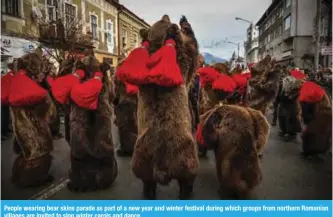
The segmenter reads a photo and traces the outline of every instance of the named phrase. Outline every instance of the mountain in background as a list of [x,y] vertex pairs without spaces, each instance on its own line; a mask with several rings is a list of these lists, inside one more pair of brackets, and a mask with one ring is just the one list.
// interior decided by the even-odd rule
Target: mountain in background
[[205,63],[208,64],[219,63],[228,61],[228,60],[221,58],[215,56],[209,53],[205,52],[202,53],[202,54],[205,60]]

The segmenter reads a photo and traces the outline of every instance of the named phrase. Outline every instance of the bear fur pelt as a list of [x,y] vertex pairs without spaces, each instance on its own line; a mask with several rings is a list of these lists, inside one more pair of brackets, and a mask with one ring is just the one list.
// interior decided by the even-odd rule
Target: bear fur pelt
[[307,156],[326,153],[330,148],[332,144],[332,103],[327,93],[322,89],[323,95],[320,101],[316,102],[300,102],[302,110],[302,118],[305,125],[305,128],[302,133],[303,152],[303,156]]
[[[78,60],[74,57],[73,56],[69,56],[68,58],[63,61],[62,62],[60,65],[58,75],[57,73],[57,78],[60,77],[65,76],[72,73],[74,68],[76,68],[75,65]],[[69,118],[70,112],[70,106],[69,104],[65,104],[63,105],[59,105],[59,109],[61,107],[64,113],[64,117],[65,135],[65,139],[69,145],[70,141],[70,126],[69,122],[70,122]]]
[[277,97],[279,102],[278,110],[278,114],[279,126],[281,130],[281,135],[283,136],[288,133],[288,139],[292,139],[302,130],[301,123],[301,108],[298,100],[299,90],[302,85],[302,81],[298,80],[291,76],[286,76],[282,81],[281,91]]
[[[115,92],[115,96],[113,100],[115,115],[116,116],[115,123],[118,128],[119,132],[120,144],[120,149],[117,150],[117,154],[120,156],[132,156],[134,148],[135,143],[137,138],[137,102],[138,98],[137,94],[128,94],[126,91],[126,87],[124,82],[119,80],[114,75]],[[119,66],[122,64],[120,62]]]
[[257,110],[261,111],[265,115],[267,109],[271,104],[274,100],[277,94],[279,82],[280,77],[282,72],[280,64],[276,64],[274,58],[273,61],[269,55],[255,65],[250,68],[251,73],[251,77],[248,82],[247,89],[247,93],[245,99],[245,104],[250,107]]
[[230,75],[229,68],[229,66],[225,63],[216,63],[212,65],[212,68],[216,69],[219,73],[223,74]]
[[188,198],[191,194],[199,163],[196,144],[191,131],[191,119],[188,96],[188,87],[195,74],[198,53],[196,40],[192,29],[186,18],[182,17],[180,21],[181,31],[177,25],[171,23],[169,17],[165,15],[149,29],[147,34],[142,34],[142,36],[147,35],[147,39],[150,43],[149,52],[151,55],[161,48],[168,34],[175,35],[178,64],[185,84],[170,88],[153,85],[140,85],[140,91],[138,97],[138,138],[134,150],[132,161],[132,168],[134,175],[143,181],[143,189],[145,198],[152,199],[156,199],[156,190],[157,184],[167,185],[171,180],[176,179],[180,186],[179,197],[182,199]]
[[269,124],[264,116],[258,111],[253,109],[235,105],[219,105],[207,112],[202,116],[203,120],[203,128],[202,132],[204,141],[210,149],[214,150],[215,156],[217,175],[219,183],[219,192],[221,197],[227,196],[239,199],[244,199],[248,197],[252,189],[260,183],[262,176],[260,165],[257,153],[257,146],[262,147],[267,141],[269,133]]
[[[39,186],[53,180],[53,178],[49,173],[52,161],[51,151],[53,150],[53,142],[49,124],[55,119],[56,115],[55,107],[49,95],[48,94],[44,100],[34,105],[22,107],[11,106],[10,110],[12,119],[12,123],[14,134],[14,151],[18,156],[15,161],[12,170],[12,179],[13,183],[20,187],[30,187]],[[17,60],[17,70],[26,70],[26,75],[35,82],[40,85],[42,81],[43,76],[41,75],[42,61],[41,57],[35,53],[31,53],[23,56]]]
[[111,131],[111,123],[112,111],[110,96],[111,89],[109,80],[107,77],[106,68],[98,62],[98,60],[92,55],[87,55],[82,61],[85,67],[85,77],[84,82],[90,79],[97,79],[93,77],[94,72],[102,72],[103,76],[102,80],[103,86],[102,90],[98,97],[97,110],[89,110],[79,107],[72,101],[70,104],[70,136],[71,158],[71,167],[69,173],[69,180],[67,187],[72,191],[91,191],[99,189],[104,189],[110,187],[115,180],[118,172],[117,162],[115,157]]

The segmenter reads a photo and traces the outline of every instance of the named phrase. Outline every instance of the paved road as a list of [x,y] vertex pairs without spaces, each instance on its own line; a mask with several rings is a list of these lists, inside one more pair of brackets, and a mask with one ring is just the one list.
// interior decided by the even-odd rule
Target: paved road
[[[264,158],[261,160],[263,173],[263,182],[254,190],[252,199],[332,199],[332,156],[329,154],[308,159],[300,158],[301,145],[300,141],[288,142],[283,141],[278,135],[278,128],[274,127],[271,132],[269,140],[264,153]],[[55,149],[53,153],[54,160],[51,172],[55,177],[55,181],[51,185],[33,189],[18,189],[10,183],[11,168],[15,155],[12,150],[12,145],[10,141],[3,142],[1,150],[2,152],[2,169],[1,173],[2,177],[2,199],[67,199],[71,200],[80,199],[84,200],[89,199],[142,199],[141,188],[141,182],[133,176],[130,167],[131,162],[130,158],[118,158],[119,170],[118,176],[113,186],[107,190],[89,193],[72,193],[67,190],[66,185],[67,180],[66,176],[69,166],[69,148],[65,141],[62,139],[54,142]],[[210,152],[209,158],[201,160],[200,168],[198,176],[196,180],[193,199],[219,199],[217,192],[218,184],[216,180],[213,157]],[[158,199],[177,199],[178,189],[176,182],[172,182],[169,187],[159,187],[158,192]]]

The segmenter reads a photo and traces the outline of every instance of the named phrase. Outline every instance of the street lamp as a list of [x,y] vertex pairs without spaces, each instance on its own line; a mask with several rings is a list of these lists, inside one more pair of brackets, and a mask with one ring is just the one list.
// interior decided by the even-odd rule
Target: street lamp
[[226,42],[237,46],[238,50],[238,54],[237,55],[239,60],[240,55],[239,57],[240,43],[236,43],[228,41]]
[[242,21],[252,24],[252,22],[248,20],[238,17],[235,17],[235,21],[236,20],[240,21],[238,20]]

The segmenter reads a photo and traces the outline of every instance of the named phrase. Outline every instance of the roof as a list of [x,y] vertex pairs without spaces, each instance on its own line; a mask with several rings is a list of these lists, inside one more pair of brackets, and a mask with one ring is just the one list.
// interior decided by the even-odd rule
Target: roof
[[125,11],[135,17],[135,18],[149,27],[150,27],[150,23],[149,25],[146,21],[139,17],[133,12],[127,8],[125,6],[121,5],[122,6],[121,10]]
[[264,13],[256,24],[256,26],[260,26],[262,23],[270,14],[281,1],[279,0],[273,0],[269,7],[267,8],[269,9],[266,9],[265,13]]
[[108,0],[106,1],[110,3],[110,4],[114,6],[118,9],[118,14],[120,11],[124,11],[135,17],[136,19],[149,27],[150,27],[150,24],[149,24],[143,19],[139,17],[133,12],[126,7],[124,5],[120,4],[118,0]]

